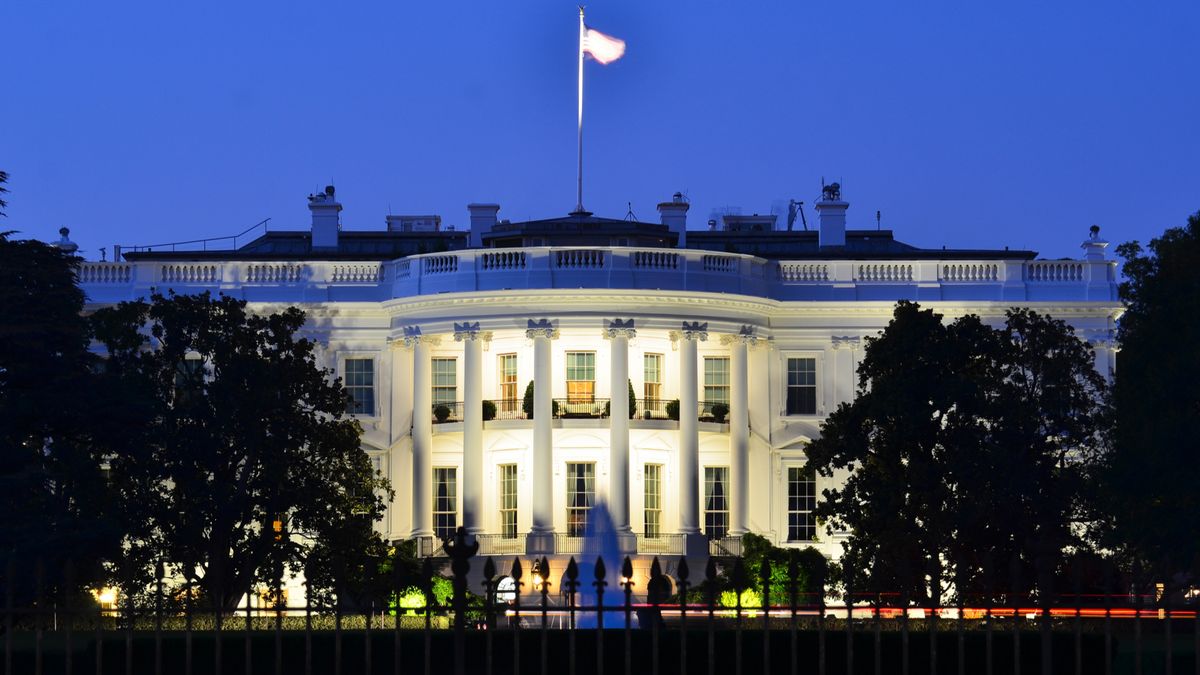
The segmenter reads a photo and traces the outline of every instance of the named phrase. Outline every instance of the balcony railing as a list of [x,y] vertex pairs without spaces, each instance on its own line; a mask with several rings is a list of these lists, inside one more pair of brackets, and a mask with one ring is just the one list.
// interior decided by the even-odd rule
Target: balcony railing
[[476,539],[479,544],[478,555],[524,555],[526,551],[526,533],[519,533],[514,536],[507,536],[500,534],[483,534],[477,535]]
[[607,418],[610,414],[610,400],[606,398],[592,398],[588,399],[570,398],[554,398],[552,402],[553,418]]
[[678,410],[677,403],[672,407],[674,414],[670,414],[668,410],[668,404],[672,403],[672,400],[664,399],[649,399],[643,398],[637,400],[637,405],[634,417],[641,419],[656,419],[660,420],[673,419],[678,419]]
[[526,415],[523,409],[523,400],[519,399],[512,399],[510,400],[501,399],[492,401],[495,407],[495,415],[494,419],[501,420],[526,419]]
[[642,534],[637,534],[637,550],[638,554],[655,555],[683,555],[685,550],[685,535],[676,533],[660,534],[651,536]]
[[461,422],[464,418],[464,402],[460,401],[453,402],[444,402],[434,403],[431,409],[432,419],[435,424],[454,422]]
[[742,555],[742,538],[737,536],[726,536],[719,538],[714,538],[709,540],[709,555],[715,557],[738,557]]

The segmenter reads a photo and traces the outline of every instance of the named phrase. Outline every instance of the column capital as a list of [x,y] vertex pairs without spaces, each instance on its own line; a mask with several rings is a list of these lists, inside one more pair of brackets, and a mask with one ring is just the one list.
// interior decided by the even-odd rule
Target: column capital
[[395,348],[413,349],[417,344],[436,345],[440,344],[439,336],[431,336],[423,335],[420,326],[405,326],[403,329],[404,333],[402,337],[389,338],[389,343]]
[[455,322],[453,336],[456,342],[462,342],[468,340],[482,340],[489,343],[492,338],[493,332],[480,330],[480,322],[468,323],[470,322],[459,323]]
[[673,343],[680,340],[707,341],[708,335],[708,323],[696,321],[694,322],[683,321],[681,330],[677,331],[672,331],[668,334]]
[[608,323],[606,328],[602,331],[604,338],[611,339],[622,337],[632,339],[636,337],[636,331],[633,318],[623,321],[620,319],[615,319]]
[[748,325],[742,325],[737,334],[728,334],[722,335],[720,340],[723,345],[739,344],[743,344],[752,349],[767,342],[767,340],[756,335],[756,327]]
[[526,338],[531,339],[538,337],[545,337],[551,339],[557,339],[559,336],[559,331],[549,319],[540,319],[536,321],[529,319],[527,323]]
[[832,336],[831,341],[832,345],[835,350],[844,349],[859,349],[861,344],[861,338],[858,336]]

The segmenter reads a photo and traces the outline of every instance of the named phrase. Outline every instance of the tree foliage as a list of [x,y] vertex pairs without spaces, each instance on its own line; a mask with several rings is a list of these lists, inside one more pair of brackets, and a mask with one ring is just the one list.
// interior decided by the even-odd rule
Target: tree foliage
[[[98,560],[114,550],[116,538],[107,508],[107,491],[100,460],[106,443],[113,439],[108,398],[93,375],[94,357],[88,352],[89,336],[86,320],[81,316],[85,297],[76,284],[77,258],[61,249],[32,240],[14,240],[9,233],[0,233],[0,511],[0,553],[14,555],[29,579],[36,561],[41,561],[49,582],[63,578],[65,561],[70,558],[75,566],[75,580],[82,583],[98,577]],[[21,590],[32,587],[17,579],[12,585]]]
[[[249,311],[242,300],[205,295],[154,295],[150,301],[128,302],[98,311],[93,317],[96,334],[108,350],[107,370],[142,414],[136,433],[112,459],[113,478],[123,510],[129,566],[120,573],[130,591],[136,591],[157,561],[188,580],[215,606],[230,608],[258,584],[273,585],[284,570],[298,573],[319,542],[336,543],[342,556],[372,555],[382,543],[368,525],[382,517],[389,486],[375,472],[359,443],[360,426],[346,415],[347,396],[339,381],[331,381],[315,360],[313,342],[296,336],[306,317],[296,307],[264,316]],[[352,575],[357,563],[342,559],[338,569]]]
[[1119,324],[1120,358],[1114,386],[1117,420],[1113,451],[1106,475],[1106,494],[1112,497],[1109,508],[1113,516],[1113,544],[1144,567],[1170,573],[1200,574],[1197,546],[1200,538],[1200,445],[1196,438],[1196,423],[1200,418],[1200,277],[1200,212],[1189,217],[1186,226],[1172,228],[1150,242],[1147,250],[1135,241],[1117,248],[1124,261],[1124,280],[1118,291],[1127,308]]
[[881,335],[869,339],[859,371],[859,396],[840,406],[823,425],[821,438],[809,445],[808,459],[822,476],[832,476],[834,469],[852,469],[843,487],[825,491],[816,515],[849,532],[842,561],[844,581],[856,591],[894,591],[918,602],[939,602],[948,583],[965,592],[1010,585],[1009,570],[1013,560],[1023,587],[1045,587],[1063,561],[1064,550],[1081,543],[1079,523],[1090,517],[1087,484],[1102,444],[1107,415],[1105,381],[1094,369],[1092,352],[1065,323],[1027,310],[1009,310],[1004,326],[992,329],[974,315],[944,323],[941,315],[902,301]]

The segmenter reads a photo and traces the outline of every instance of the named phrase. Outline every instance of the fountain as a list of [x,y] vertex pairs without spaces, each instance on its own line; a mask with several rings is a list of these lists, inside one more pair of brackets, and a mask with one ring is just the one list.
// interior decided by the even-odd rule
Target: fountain
[[[624,559],[620,549],[617,533],[607,506],[603,501],[597,501],[589,511],[584,534],[584,542],[581,555],[577,561],[579,572],[578,580],[579,586],[576,595],[576,606],[595,606],[597,602],[595,567],[597,560],[603,560],[603,577],[605,581],[603,600],[603,607],[624,607],[625,597],[621,569]],[[600,624],[595,611],[576,613],[576,627],[581,628],[597,628]],[[603,625],[608,628],[623,628],[625,624],[624,612],[605,611]],[[637,614],[631,614],[631,626],[638,627]]]

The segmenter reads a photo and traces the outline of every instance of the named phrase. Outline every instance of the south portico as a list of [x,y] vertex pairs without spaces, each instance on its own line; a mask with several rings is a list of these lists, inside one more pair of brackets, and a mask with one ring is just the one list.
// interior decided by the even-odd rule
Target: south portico
[[[455,321],[446,329],[436,324],[403,326],[392,342],[411,358],[412,383],[412,537],[430,542],[422,548],[436,549],[434,514],[441,488],[434,485],[435,465],[453,458],[453,450],[443,450],[435,462],[435,433],[461,434],[461,450],[454,467],[461,477],[454,486],[465,532],[484,543],[480,552],[543,554],[570,553],[578,546],[579,522],[573,518],[600,498],[606,501],[623,555],[652,551],[700,557],[709,555],[711,538],[736,538],[748,532],[750,437],[747,350],[766,343],[749,324],[723,325],[722,338],[709,343],[709,321],[681,320],[671,327],[664,321],[622,317],[582,320],[541,317],[526,319],[523,332],[510,321]],[[529,419],[492,420],[486,433],[528,436],[526,447],[517,439],[501,454],[485,447],[484,400],[511,410],[494,389],[485,392],[484,350],[507,340],[508,349],[521,338],[519,358],[532,357],[533,393]],[[651,419],[653,399],[637,398],[641,416],[631,415],[629,397],[618,383],[631,382],[630,343],[654,341],[638,352],[642,360],[665,370],[659,350],[670,350],[673,381],[664,391],[678,394],[678,419]],[[433,424],[434,362],[449,352],[462,361],[461,422],[444,426]],[[721,500],[722,519],[702,529],[701,494],[704,483],[700,457],[701,426],[709,448],[717,441],[728,458],[717,463],[730,468],[708,501]],[[589,391],[568,390],[566,398],[554,398],[561,385],[554,365],[592,351],[601,352],[595,360],[608,363],[607,392],[600,376]],[[512,464],[530,494],[516,497],[520,523],[529,523],[520,532],[496,530],[493,516],[507,498],[494,485]],[[725,391],[725,401],[702,401],[699,345],[707,343],[706,354],[718,349],[729,370],[718,374],[720,382],[704,391]],[[585,395],[603,401],[603,412],[592,419],[563,412],[566,407],[586,406]],[[591,426],[590,449],[573,447],[567,431]],[[632,479],[631,425],[639,442],[659,446],[637,448],[637,480]],[[631,517],[631,486],[639,485],[640,524]],[[715,406],[728,408],[720,422],[700,422]],[[558,490],[564,481],[582,486],[579,490]],[[663,383],[642,381],[643,392]],[[493,456],[507,458],[500,465]]]

